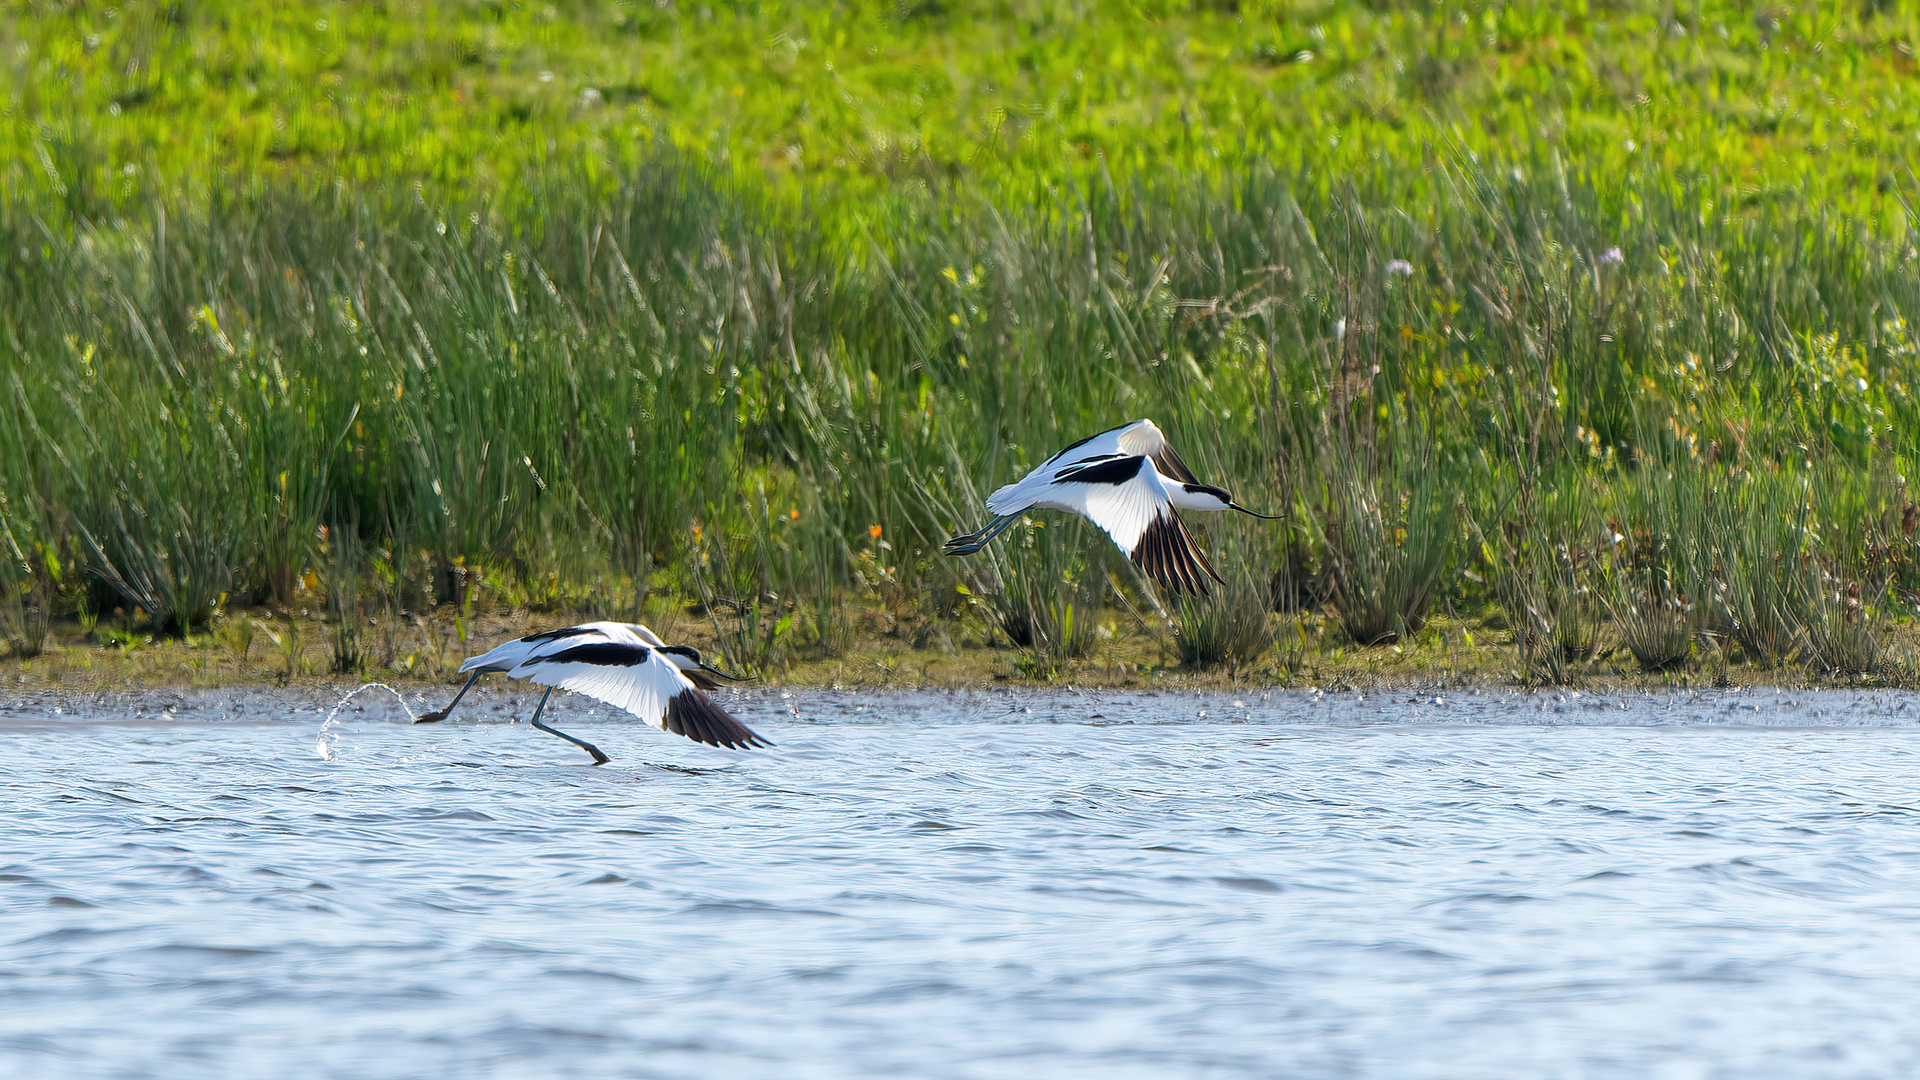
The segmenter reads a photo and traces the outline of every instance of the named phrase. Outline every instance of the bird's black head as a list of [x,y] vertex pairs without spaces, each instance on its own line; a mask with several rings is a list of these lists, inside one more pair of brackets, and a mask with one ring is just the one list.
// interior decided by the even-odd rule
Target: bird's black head
[[[694,647],[682,645],[657,647],[656,651],[671,658],[678,658],[690,662],[690,667],[705,667],[702,653]],[[676,663],[681,667],[688,667],[689,663]]]
[[700,651],[690,646],[661,646],[657,650],[683,671],[698,669],[714,674],[729,680],[740,681],[742,677],[722,671],[705,662]]

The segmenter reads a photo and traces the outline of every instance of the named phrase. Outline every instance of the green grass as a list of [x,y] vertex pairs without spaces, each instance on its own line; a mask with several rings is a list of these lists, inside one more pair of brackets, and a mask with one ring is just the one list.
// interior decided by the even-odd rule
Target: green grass
[[671,146],[798,201],[985,190],[1022,202],[1097,165],[1119,173],[1227,175],[1276,156],[1338,175],[1462,150],[1510,161],[1552,144],[1575,165],[1617,176],[1639,166],[1707,181],[1712,201],[1764,203],[1810,197],[1841,206],[1878,206],[1920,130],[1914,95],[1916,14],[1899,6],[1822,3],[1759,10],[1728,2],[1551,4],[1286,2],[1101,4],[1037,0],[988,3],[536,3],[134,2],[87,7],[11,0],[0,17],[0,57],[13,88],[1,131],[10,190],[57,194],[71,206],[126,205],[196,177],[206,187],[257,176],[425,187],[435,200],[516,183],[562,162],[606,183],[641,151]]
[[[328,664],[355,671],[464,649],[468,612],[504,605],[622,617],[687,603],[731,663],[758,671],[833,660],[864,634],[934,640],[977,618],[1038,677],[1097,662],[1122,622],[1195,663],[1253,669],[1274,641],[1262,604],[1324,603],[1323,651],[1424,642],[1430,620],[1499,605],[1524,654],[1521,677],[1565,681],[1622,648],[1651,668],[1685,667],[1734,639],[1758,660],[1845,674],[1883,672],[1889,623],[1912,617],[1919,296],[1910,231],[1912,18],[1837,8],[1763,19],[1733,7],[1243,6],[1239,9],[1069,7],[284,6],[260,11],[208,3],[92,9],[13,4],[0,22],[0,63],[12,65],[0,217],[0,553],[7,622],[121,611],[160,632],[189,633],[256,602],[329,610]],[[1091,526],[1045,517],[966,561],[939,556],[940,541],[978,525],[982,496],[1081,434],[1151,415],[1199,473],[1285,520],[1213,519],[1202,530],[1235,586],[1217,609],[1163,605]],[[407,650],[390,628],[436,604],[459,612],[457,640]],[[1288,671],[1312,666],[1302,622],[1279,630]]]

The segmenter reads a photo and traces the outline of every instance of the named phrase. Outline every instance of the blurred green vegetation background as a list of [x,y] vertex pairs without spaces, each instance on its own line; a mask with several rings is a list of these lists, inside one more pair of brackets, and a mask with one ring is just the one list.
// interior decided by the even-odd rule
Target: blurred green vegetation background
[[[1123,609],[1165,627],[1186,662],[1291,669],[1313,625],[1350,648],[1416,641],[1437,615],[1472,616],[1516,646],[1526,678],[1561,682],[1608,655],[1657,671],[1739,662],[1906,679],[1896,631],[1913,620],[1916,416],[1916,11],[1900,4],[1056,3],[43,3],[0,5],[0,267],[0,628],[21,656],[39,650],[51,622],[113,613],[187,634],[246,604],[324,605],[339,671],[370,663],[357,629],[368,613],[498,603],[624,618],[666,599],[706,611],[731,660],[755,668],[846,649],[874,610],[919,643],[953,620],[980,619],[1044,676],[1098,652],[1101,614]],[[1204,533],[1229,584],[1209,602],[1164,607],[1097,532],[1078,521],[1037,520],[970,561],[942,559],[939,541],[979,524],[982,496],[1072,439],[1143,415],[1161,423],[1199,473],[1286,520],[1212,522]]]

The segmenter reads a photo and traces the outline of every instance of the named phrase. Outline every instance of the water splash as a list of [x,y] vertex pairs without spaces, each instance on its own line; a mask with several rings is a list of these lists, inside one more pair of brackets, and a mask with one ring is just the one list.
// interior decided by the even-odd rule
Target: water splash
[[340,713],[354,697],[369,689],[382,689],[391,693],[408,716],[410,722],[417,722],[418,718],[408,705],[400,691],[384,683],[371,682],[362,685],[344,695],[323,720],[316,744],[316,751],[322,760],[329,762],[335,761],[335,747],[339,736],[330,731]]

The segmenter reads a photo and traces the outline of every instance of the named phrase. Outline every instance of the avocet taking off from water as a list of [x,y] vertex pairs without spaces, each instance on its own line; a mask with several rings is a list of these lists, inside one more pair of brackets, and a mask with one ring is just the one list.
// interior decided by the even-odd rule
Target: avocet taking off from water
[[1192,538],[1176,509],[1208,511],[1236,510],[1258,518],[1274,519],[1235,503],[1227,490],[1200,483],[1152,421],[1143,419],[1080,440],[1046,460],[1020,481],[998,488],[987,500],[987,509],[996,516],[978,531],[950,539],[943,550],[951,556],[978,552],[1029,509],[1058,509],[1080,514],[1107,531],[1119,548],[1137,565],[1171,593],[1209,595],[1208,579],[1222,581]]
[[594,745],[541,723],[540,716],[554,688],[585,694],[631,713],[662,729],[709,745],[739,748],[766,746],[766,742],[726,712],[704,692],[719,688],[707,673],[733,679],[704,662],[698,650],[688,646],[668,646],[643,625],[612,622],[594,622],[530,635],[501,644],[485,654],[467,659],[459,670],[473,674],[445,709],[419,716],[416,724],[443,721],[482,674],[498,671],[548,687],[533,715],[533,726],[588,750],[597,766],[611,760]]

